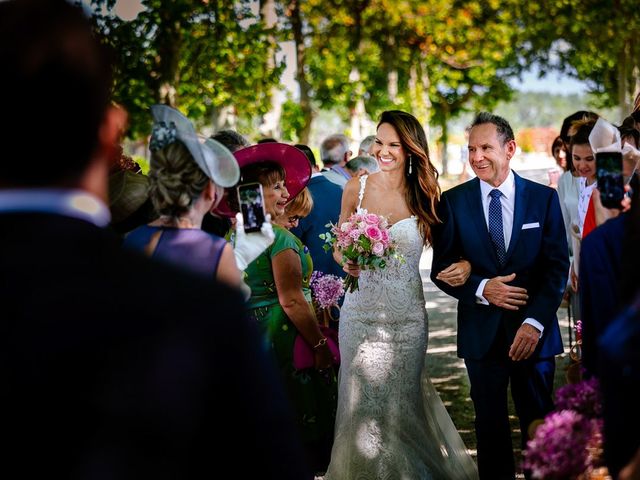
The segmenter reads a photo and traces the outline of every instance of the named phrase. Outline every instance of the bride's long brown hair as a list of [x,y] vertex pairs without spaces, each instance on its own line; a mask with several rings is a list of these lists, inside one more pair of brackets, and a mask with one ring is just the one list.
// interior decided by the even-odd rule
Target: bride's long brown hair
[[[438,172],[430,160],[427,140],[424,129],[418,120],[412,115],[406,112],[397,110],[390,110],[382,113],[377,127],[384,123],[392,125],[400,138],[401,143],[406,153],[406,157],[404,170],[407,187],[405,193],[405,198],[411,213],[417,217],[419,229],[425,240],[425,244],[432,243],[431,226],[442,222],[437,215],[436,209],[440,198],[440,187],[438,183]],[[411,174],[408,170],[411,163]]]

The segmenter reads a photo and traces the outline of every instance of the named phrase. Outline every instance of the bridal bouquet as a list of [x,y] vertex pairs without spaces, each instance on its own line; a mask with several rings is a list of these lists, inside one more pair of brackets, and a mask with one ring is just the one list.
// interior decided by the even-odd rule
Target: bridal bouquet
[[[374,269],[386,267],[387,260],[391,258],[401,258],[396,252],[396,244],[390,239],[389,228],[386,218],[375,214],[370,214],[365,210],[360,213],[353,213],[348,220],[339,226],[331,223],[325,225],[331,229],[320,236],[325,242],[324,248],[326,252],[334,247],[340,250],[344,260],[350,260],[365,268]],[[344,281],[345,288],[352,292],[358,289],[358,277],[347,275]]]

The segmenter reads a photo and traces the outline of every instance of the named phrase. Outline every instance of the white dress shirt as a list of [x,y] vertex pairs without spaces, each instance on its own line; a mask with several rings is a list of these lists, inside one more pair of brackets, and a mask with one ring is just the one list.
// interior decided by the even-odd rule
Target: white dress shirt
[[[513,228],[513,224],[515,204],[515,180],[513,171],[510,171],[508,176],[502,184],[497,187],[495,187],[480,179],[480,186],[483,210],[485,221],[488,227],[489,218],[488,217],[489,204],[491,199],[490,192],[496,188],[502,193],[501,201],[503,230],[505,245],[505,251],[508,251]],[[477,302],[489,306],[489,302],[484,298],[483,294],[485,286],[489,279],[483,279],[480,283],[476,292],[476,296]],[[532,318],[526,318],[523,323],[527,323],[533,326],[540,331],[542,337],[544,327],[538,321]]]
[[34,189],[0,189],[0,213],[31,213],[35,212],[57,214],[75,218],[89,222],[99,227],[106,227],[109,223],[111,218],[109,210],[103,202],[92,194],[82,190],[50,189],[32,188]]

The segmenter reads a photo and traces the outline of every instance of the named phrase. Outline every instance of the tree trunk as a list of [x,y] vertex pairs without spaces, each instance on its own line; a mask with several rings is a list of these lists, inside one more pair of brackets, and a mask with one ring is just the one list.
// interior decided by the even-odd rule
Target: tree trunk
[[289,5],[290,20],[296,49],[296,79],[298,83],[300,92],[299,104],[303,114],[304,121],[302,127],[296,131],[299,143],[308,145],[309,141],[313,117],[313,113],[310,94],[311,90],[311,86],[306,77],[305,69],[306,61],[306,53],[304,40],[302,16],[300,10],[300,2],[297,0],[293,0]]
[[219,107],[214,107],[212,110],[211,122],[214,132],[224,129],[236,129],[237,125],[237,114],[234,106],[230,105]]
[[158,90],[156,93],[158,102],[176,108],[178,101],[176,93],[176,85],[178,85],[180,80],[179,67],[180,54],[182,47],[181,28],[178,21],[171,18],[168,12],[164,15],[161,14],[161,19],[159,27],[160,33],[157,40],[158,56],[158,63],[157,67],[159,74],[159,79]]
[[444,115],[441,123],[442,133],[440,141],[442,146],[442,153],[441,157],[442,163],[442,175],[445,176],[448,174],[448,115]]
[[620,124],[626,116],[628,116],[632,109],[631,100],[629,93],[629,86],[628,82],[629,78],[629,64],[632,60],[629,55],[630,46],[628,42],[626,42],[619,54],[619,59],[617,63],[618,89],[618,101],[620,112]]
[[422,88],[421,92],[423,109],[422,117],[417,117],[421,120],[428,140],[429,136],[429,124],[432,106],[430,95],[430,78],[425,58],[426,54],[422,54],[423,57],[420,62],[419,67],[421,84]]
[[[258,128],[263,136],[279,139],[281,133],[280,124],[282,109],[281,93],[279,87],[275,86],[271,88],[271,106],[269,111],[263,116],[262,123]],[[274,0],[261,0],[260,5],[260,15],[264,23],[267,28],[276,28],[278,19]],[[269,49],[267,60],[268,70],[274,69],[276,65],[275,54],[275,47]],[[272,46],[276,44],[275,36],[271,35],[269,41]]]

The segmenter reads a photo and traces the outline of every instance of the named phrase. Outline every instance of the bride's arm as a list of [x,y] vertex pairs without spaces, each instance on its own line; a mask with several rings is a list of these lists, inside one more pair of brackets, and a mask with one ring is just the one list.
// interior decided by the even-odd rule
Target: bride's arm
[[437,279],[442,281],[453,287],[464,285],[464,284],[469,277],[471,272],[471,263],[463,259],[452,264],[438,273],[436,277]]
[[[356,210],[358,203],[358,195],[360,187],[359,177],[355,177],[348,181],[344,188],[341,205],[341,210],[338,222],[339,226],[348,219]],[[345,263],[344,267],[343,262],[342,253],[337,248],[333,248],[333,257],[336,262],[343,267],[345,272],[349,273],[354,276],[359,276],[359,266],[351,263]]]

